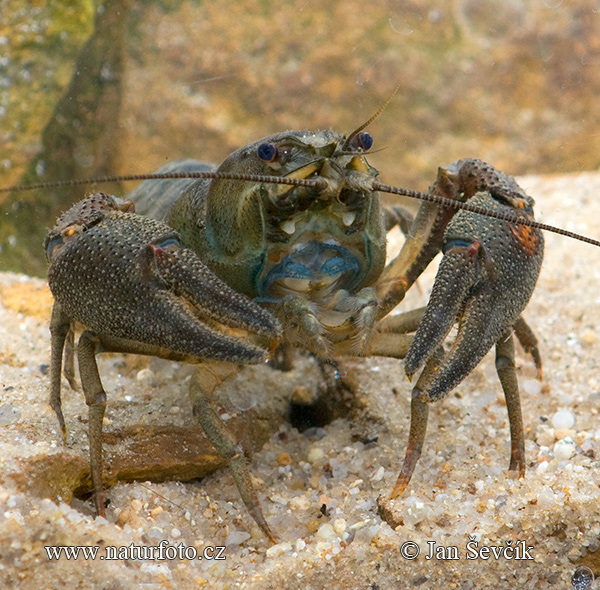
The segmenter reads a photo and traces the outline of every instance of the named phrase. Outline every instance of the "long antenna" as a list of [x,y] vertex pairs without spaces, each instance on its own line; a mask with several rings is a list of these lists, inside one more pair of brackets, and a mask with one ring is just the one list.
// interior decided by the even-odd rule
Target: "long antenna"
[[446,207],[461,209],[489,217],[534,228],[547,231],[561,235],[593,245],[600,247],[600,241],[574,232],[550,225],[538,222],[532,219],[516,214],[512,214],[504,212],[497,212],[466,202],[461,202],[443,196],[396,187],[374,181],[371,188],[379,191],[413,198],[434,203]]
[[178,172],[173,173],[161,173],[126,175],[117,175],[86,179],[78,179],[44,182],[28,185],[17,185],[9,187],[0,188],[0,192],[24,191],[38,189],[106,183],[110,182],[189,178],[204,179],[224,179],[301,186],[319,189],[325,189],[327,184],[325,180],[320,178],[306,179],[291,178],[278,176],[266,176],[250,174],[242,174],[218,172]]
[[[304,179],[275,176],[266,176],[250,174],[241,174],[217,172],[182,172],[180,173],[171,173],[120,175],[102,177],[90,179],[79,179],[60,181],[52,181],[28,185],[18,185],[10,187],[0,188],[0,193],[7,192],[92,184],[121,181],[135,181],[153,179],[179,179],[186,178],[209,179],[224,179],[307,187],[323,191],[327,186],[327,181],[322,178],[308,178]],[[517,213],[496,212],[466,202],[462,202],[442,196],[389,185],[373,181],[370,187],[374,190],[412,198],[433,203],[444,207],[469,211],[481,215],[550,232],[596,246],[600,248],[600,241],[577,233],[554,226],[538,222]]]

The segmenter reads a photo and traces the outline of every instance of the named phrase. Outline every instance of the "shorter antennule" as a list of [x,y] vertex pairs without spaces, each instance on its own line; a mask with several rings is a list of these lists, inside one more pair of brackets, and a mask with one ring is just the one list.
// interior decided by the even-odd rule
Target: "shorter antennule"
[[342,148],[344,152],[349,148],[350,144],[354,137],[364,129],[370,125],[373,121],[379,117],[395,96],[401,87],[401,83],[396,86],[394,90],[377,111],[375,114],[351,133],[349,135],[345,141]]

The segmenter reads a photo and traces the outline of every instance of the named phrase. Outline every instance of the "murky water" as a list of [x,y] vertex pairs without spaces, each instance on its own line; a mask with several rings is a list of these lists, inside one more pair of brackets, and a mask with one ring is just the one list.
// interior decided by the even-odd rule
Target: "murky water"
[[[472,1],[369,4],[336,1],[275,3],[235,2],[105,2],[96,17],[91,0],[49,6],[3,0],[0,30],[0,185],[118,173],[147,172],[171,160],[190,157],[219,162],[237,147],[274,132],[291,128],[332,128],[347,133],[370,117],[399,83],[402,89],[385,112],[370,127],[378,151],[370,157],[384,180],[424,190],[439,166],[465,156],[478,156],[513,174],[529,172],[559,172],[595,169],[600,165],[599,106],[600,15],[597,0],[570,3],[536,0],[482,3]],[[87,190],[81,187],[41,193],[1,195],[3,222],[0,228],[0,267],[44,273],[45,263],[38,243],[57,214]],[[128,187],[108,184],[103,190],[123,193]]]

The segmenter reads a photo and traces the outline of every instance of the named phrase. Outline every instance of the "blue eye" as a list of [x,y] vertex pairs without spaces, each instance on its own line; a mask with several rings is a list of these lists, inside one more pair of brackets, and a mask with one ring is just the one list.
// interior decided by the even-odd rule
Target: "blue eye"
[[373,139],[371,135],[366,132],[362,132],[357,135],[351,139],[350,144],[354,149],[360,149],[364,151],[368,151],[372,147],[373,143]]
[[46,248],[46,254],[48,261],[52,261],[54,255],[64,244],[64,240],[61,234],[50,239],[47,238],[45,246]]
[[260,159],[267,162],[273,162],[277,157],[277,149],[274,144],[268,143],[264,143],[259,146],[257,150],[257,154]]

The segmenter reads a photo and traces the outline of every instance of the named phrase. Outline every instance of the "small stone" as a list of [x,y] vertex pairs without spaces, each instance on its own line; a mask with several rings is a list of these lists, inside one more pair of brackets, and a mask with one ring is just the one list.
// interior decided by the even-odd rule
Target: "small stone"
[[570,429],[574,426],[575,422],[575,417],[572,412],[567,409],[561,409],[555,413],[552,417],[552,423],[555,429]]
[[533,379],[527,379],[523,381],[522,386],[523,391],[528,395],[538,395],[542,389],[542,385],[539,380]]
[[319,541],[316,545],[316,551],[319,553],[325,552],[329,551],[332,547],[332,543],[331,542],[323,541]]
[[429,519],[432,515],[432,509],[422,500],[414,496],[410,496],[406,500],[405,504],[406,512],[404,519],[405,524],[415,525],[424,520]]
[[154,518],[161,514],[164,510],[162,506],[156,506],[150,513],[150,515]]
[[333,525],[334,532],[341,536],[346,530],[347,524],[345,519],[339,518],[334,520]]
[[292,461],[290,454],[285,452],[283,452],[278,455],[277,460],[278,464],[284,466],[290,465]]
[[553,507],[556,503],[556,497],[553,491],[550,487],[545,485],[540,491],[537,498],[537,506],[543,510],[547,510]]
[[232,531],[228,536],[225,542],[226,547],[227,546],[240,545],[251,537],[250,533],[243,531]]
[[370,543],[372,539],[378,532],[380,528],[380,525],[373,525],[371,526],[365,526],[357,530],[353,542],[358,544],[361,543]]
[[320,461],[324,458],[325,454],[323,450],[319,447],[312,447],[308,454],[307,458],[309,463],[314,464]]
[[548,447],[554,443],[555,437],[555,433],[553,428],[546,427],[542,427],[538,433],[536,437],[537,443],[541,446]]
[[175,528],[173,528],[171,532],[171,537],[175,539],[180,537],[181,536],[181,532],[179,529]]
[[310,507],[310,500],[304,495],[296,496],[291,499],[289,503],[292,510],[308,510]]
[[2,404],[0,407],[0,426],[7,426],[19,420],[21,413],[19,408],[10,404]]
[[317,538],[323,541],[331,541],[337,536],[332,525],[328,523],[324,523],[326,524],[321,525],[318,530],[316,534]]
[[292,550],[292,545],[287,542],[284,542],[271,546],[266,552],[266,557],[273,558],[278,557]]
[[330,459],[330,463],[332,470],[331,472],[333,477],[337,479],[343,479],[347,477],[348,473],[348,468],[346,464],[336,459]]
[[383,480],[384,474],[385,474],[385,470],[383,466],[380,466],[378,470],[371,476],[371,480],[375,482]]
[[574,455],[576,451],[576,447],[574,442],[569,436],[557,442],[554,446],[554,457],[559,460],[568,460]]
[[595,332],[591,330],[586,330],[581,337],[581,339],[582,343],[588,346],[593,345],[596,341],[597,337]]
[[154,386],[154,373],[150,368],[145,368],[141,370],[136,374],[136,380],[143,385],[151,387]]
[[537,467],[535,472],[542,473],[546,472],[549,466],[549,462],[547,461],[542,461]]

